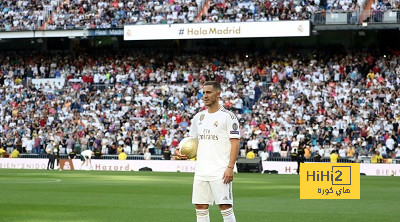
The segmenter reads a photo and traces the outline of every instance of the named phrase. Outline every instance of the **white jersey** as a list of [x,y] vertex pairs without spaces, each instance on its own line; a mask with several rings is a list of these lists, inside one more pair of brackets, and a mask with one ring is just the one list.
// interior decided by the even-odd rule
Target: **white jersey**
[[221,179],[229,163],[231,147],[230,138],[240,138],[239,131],[239,124],[236,116],[231,112],[222,107],[216,113],[210,113],[206,110],[198,113],[192,120],[189,135],[192,137],[198,138],[199,143],[197,153],[197,159],[195,173],[195,179],[205,181],[212,181]]
[[82,157],[83,155],[86,160],[86,157],[90,159],[91,159],[92,153],[92,151],[90,150],[84,150],[86,151],[82,151],[81,153]]

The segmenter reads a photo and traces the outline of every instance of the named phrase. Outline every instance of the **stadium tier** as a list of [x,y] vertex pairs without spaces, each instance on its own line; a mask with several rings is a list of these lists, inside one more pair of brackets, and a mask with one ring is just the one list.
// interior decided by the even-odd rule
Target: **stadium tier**
[[153,53],[121,51],[117,53],[87,53],[76,55],[53,52],[49,54],[3,53],[1,59],[0,79],[2,103],[0,121],[1,144],[10,155],[15,147],[22,153],[40,153],[59,145],[63,154],[68,154],[73,150],[98,149],[104,154],[118,154],[124,149],[127,154],[145,154],[147,149],[151,154],[160,155],[167,149],[173,152],[179,142],[188,132],[193,115],[204,108],[202,86],[206,80],[216,80],[222,83],[223,89],[221,104],[235,113],[240,121],[241,148],[243,155],[251,149],[264,158],[287,158],[305,140],[308,144],[305,157],[312,159],[316,154],[328,158],[333,150],[337,150],[341,158],[354,160],[372,156],[378,150],[384,158],[400,157],[399,137],[400,105],[399,89],[400,77],[400,54],[397,50],[385,55],[365,52],[328,54],[321,51],[318,61],[313,53],[300,55],[295,52],[284,54],[273,51],[267,54],[214,53],[212,57],[205,54],[182,53],[177,54],[153,50]]
[[[6,192],[2,191],[0,221],[196,221],[200,222],[273,221],[377,221],[398,218],[398,180],[400,173],[400,0],[61,0],[5,0],[0,2],[0,183]],[[312,199],[343,199],[335,201]]]
[[14,149],[28,157],[32,154],[42,154],[59,146],[62,155],[68,155],[74,149],[78,152],[88,149],[95,150],[102,155],[129,154],[128,159],[151,159],[151,155],[161,158],[165,151],[173,153],[180,140],[187,135],[194,115],[205,108],[202,85],[207,81],[214,80],[222,83],[221,105],[235,113],[240,121],[240,156],[245,156],[251,151],[264,160],[290,160],[300,147],[305,148],[305,157],[314,162],[314,157],[329,158],[334,149],[344,161],[359,161],[363,157],[380,161],[380,156],[389,159],[400,157],[400,106],[399,92],[400,76],[399,30],[400,26],[399,1],[346,0],[336,1],[241,0],[237,1],[213,0],[126,1],[122,0],[9,0],[0,2],[0,93],[1,97],[0,116],[0,139],[3,155],[12,155]]
[[400,9],[400,4],[398,0],[373,1],[369,0],[350,0],[340,1],[326,0],[314,1],[296,0],[292,1],[286,0],[242,0],[238,1],[212,0],[177,0],[161,1],[101,0],[90,1],[80,0],[38,0],[34,1],[20,0],[8,0],[0,2],[0,30],[5,31],[36,30],[94,29],[121,28],[125,25],[192,23],[239,22],[268,21],[291,20],[310,20],[316,24],[345,23],[358,24],[364,21],[373,22],[383,22],[390,23],[399,21],[398,9]]

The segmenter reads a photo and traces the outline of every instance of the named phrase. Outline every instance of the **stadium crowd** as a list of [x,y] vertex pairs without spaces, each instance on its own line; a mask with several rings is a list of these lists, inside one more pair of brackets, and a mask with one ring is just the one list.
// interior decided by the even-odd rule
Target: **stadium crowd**
[[56,10],[57,7],[60,0],[2,0],[0,3],[0,30],[10,31],[21,30],[33,30],[41,28],[44,23],[49,15]]
[[392,9],[397,10],[395,9],[400,9],[400,1],[398,0],[379,0],[381,1],[376,0],[376,1],[372,3],[371,8],[372,10],[376,11],[381,10],[379,11],[384,11]]
[[48,29],[60,29],[83,28],[108,28],[123,27],[123,25],[136,24],[161,24],[184,23],[193,22],[198,13],[199,7],[201,0],[181,0],[159,1],[127,1],[123,0],[119,1],[94,1],[72,0],[70,1],[64,1],[61,8],[58,12],[53,14],[49,23]]
[[[301,55],[296,53],[279,53],[275,51],[265,54],[216,53],[212,55],[203,54],[136,51],[136,52],[64,54],[54,52],[47,54],[9,53],[0,55],[0,142],[5,151],[11,154],[14,149],[22,153],[44,153],[46,149],[60,148],[60,153],[78,152],[87,149],[98,150],[105,154],[118,154],[123,150],[129,154],[162,154],[165,149],[171,154],[182,138],[187,135],[191,117],[205,107],[202,101],[202,83],[208,80],[220,81],[223,86],[222,105],[235,112],[240,121],[240,127],[242,155],[251,150],[257,155],[263,156],[288,157],[302,149],[306,158],[317,156],[328,157],[335,149],[341,158],[353,158],[357,156],[371,156],[378,152],[384,158],[400,158],[400,53],[395,51],[386,55],[365,52],[327,53]],[[51,78],[38,85],[31,83],[36,79]],[[66,80],[66,85],[56,84],[54,80]]]
[[364,1],[349,0],[341,1],[332,0],[312,1],[300,1],[284,0],[280,1],[274,0],[266,0],[246,1],[242,0],[238,1],[213,0],[208,11],[208,14],[202,17],[203,22],[222,22],[267,21],[290,20],[303,20],[310,19],[312,13],[316,12],[327,11],[350,12],[359,11]]
[[[197,22],[196,18],[204,4],[203,0],[176,0],[162,1],[102,0],[37,0],[33,1],[21,0],[0,1],[0,30],[10,31],[21,30],[31,30],[44,28],[48,30],[82,28],[119,28],[125,25],[188,23]],[[318,0],[314,1],[304,0],[241,0],[232,1],[222,0],[212,0],[207,12],[200,17],[200,22],[237,22],[260,21],[293,20],[301,20],[310,19],[314,12],[337,11],[342,12],[358,12],[363,6],[365,0]],[[400,4],[398,0],[384,0],[375,2],[372,6],[373,11],[384,11],[390,9],[400,9]]]

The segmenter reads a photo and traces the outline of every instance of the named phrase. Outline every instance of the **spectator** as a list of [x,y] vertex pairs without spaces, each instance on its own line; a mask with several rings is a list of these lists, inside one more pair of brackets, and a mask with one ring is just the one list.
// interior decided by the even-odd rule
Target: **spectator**
[[[46,152],[48,157],[48,161],[47,170],[54,170],[54,166],[56,155],[56,153],[54,149],[52,148],[54,148],[52,142],[50,142],[48,146],[46,148]],[[50,145],[52,146],[49,146]]]
[[74,149],[72,149],[70,153],[69,151],[68,158],[69,159],[76,159],[76,153]]
[[6,148],[8,153],[12,153],[14,149],[14,140],[11,138],[7,138],[6,143]]
[[25,147],[26,151],[28,154],[32,153],[33,148],[34,144],[34,140],[30,138],[32,137],[29,135],[27,135],[25,142]]
[[135,137],[133,142],[132,145],[132,154],[138,154],[139,148],[139,142],[137,137]]
[[258,154],[259,144],[259,142],[255,135],[253,136],[252,136],[251,140],[249,140],[247,144],[249,148],[253,151],[254,154]]
[[278,137],[275,137],[274,141],[272,142],[273,150],[273,156],[279,157],[280,155],[279,153],[281,149],[280,150],[281,140],[280,142]]
[[127,155],[124,150],[123,148],[120,153],[118,155],[118,159],[121,160],[126,160],[127,159]]
[[355,163],[361,163],[361,159],[359,158],[358,153],[355,153],[354,157],[349,159],[351,160]]
[[288,153],[290,148],[289,143],[287,140],[287,138],[283,138],[282,143],[280,145],[280,156],[286,158],[288,157]]
[[252,148],[250,148],[246,155],[246,159],[254,159],[255,158],[255,154]]
[[333,150],[330,156],[330,162],[333,163],[337,163],[339,159],[339,156],[335,150]]
[[317,152],[314,156],[313,158],[314,162],[321,162],[322,156]]
[[122,145],[123,147],[123,143],[122,143],[118,145],[117,149],[117,153],[116,154],[118,155],[123,152],[124,152],[123,149]]
[[358,152],[360,157],[365,156],[365,157],[369,155],[369,154],[367,150],[365,145],[363,146],[362,146],[361,150]]
[[349,148],[347,148],[347,158],[353,158],[355,153],[355,150],[353,146],[349,146]]
[[400,144],[399,144],[395,151],[395,159],[400,159]]
[[268,148],[264,148],[264,150],[260,152],[260,157],[262,161],[267,161],[267,160],[269,156],[267,149]]
[[164,160],[171,160],[171,152],[169,147],[165,147],[163,151],[163,156]]
[[144,155],[144,160],[151,160],[151,152],[150,154],[149,149],[146,149]]
[[345,148],[344,147],[339,145],[338,147],[339,147],[338,151],[339,153],[339,157],[342,158],[346,158],[347,157],[347,153]]
[[6,157],[5,156],[6,152],[7,153],[1,145],[0,150],[0,158]]
[[72,137],[72,135],[70,135],[66,142],[67,146],[66,144],[66,149],[67,153],[69,153],[73,150],[75,150],[77,152],[79,151],[75,149],[75,141]]
[[54,158],[57,162],[56,166],[59,168],[60,158],[60,153],[58,144],[55,142],[53,142],[53,146],[54,146],[53,152]]
[[312,149],[310,146],[306,146],[304,150],[304,157],[308,159],[311,157]]
[[99,148],[98,148],[94,150],[94,159],[101,159],[102,155],[102,154]]
[[15,149],[13,150],[10,157],[13,158],[18,158],[19,156],[19,152],[17,148],[13,148]]
[[379,152],[380,151],[374,151],[372,156],[371,157],[371,163],[381,163],[383,158],[382,157]]

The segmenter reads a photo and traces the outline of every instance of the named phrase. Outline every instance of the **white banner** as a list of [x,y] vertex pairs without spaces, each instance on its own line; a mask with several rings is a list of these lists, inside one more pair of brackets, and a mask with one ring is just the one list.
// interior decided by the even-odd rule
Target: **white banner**
[[65,79],[59,78],[46,78],[42,79],[32,79],[31,82],[34,86],[35,84],[35,89],[44,88],[46,83],[48,84],[51,89],[60,88],[62,88],[63,87],[65,83]]
[[47,169],[47,167],[48,159],[35,159],[17,158],[0,158],[0,169]]
[[82,164],[80,160],[73,160],[75,170],[85,170],[89,169],[99,171],[138,171],[142,168],[147,167],[152,169],[152,171],[159,172],[189,172],[193,173],[195,171],[195,167],[196,161],[177,161],[155,160],[123,160],[125,161],[119,160],[92,160],[91,168],[84,165],[81,167]]
[[361,173],[365,173],[366,175],[377,176],[400,176],[400,164],[360,164],[360,171]]
[[38,30],[34,31],[1,31],[0,34],[0,39],[5,39],[24,38],[37,38],[58,37],[85,37],[89,35],[89,31],[87,30]]
[[34,32],[34,38],[39,38],[58,37],[84,37],[88,36],[89,32],[88,30],[42,30],[44,31],[39,30]]
[[[76,170],[87,170],[89,169],[99,171],[137,171],[142,168],[147,167],[152,169],[152,171],[159,172],[187,172],[194,173],[196,161],[181,161],[151,160],[98,160],[92,159],[92,163],[91,168],[83,165],[81,169],[82,162],[79,158],[72,160],[73,167],[68,164],[62,166],[65,171],[73,168]],[[48,159],[10,158],[0,158],[0,169],[47,169]],[[400,164],[360,164],[360,172],[370,176],[400,176]],[[280,174],[296,174],[297,166],[297,162],[285,162],[263,161],[263,170],[276,170]]]
[[310,21],[276,21],[274,22],[247,22],[225,23],[201,23],[179,24],[145,25],[130,25],[124,26],[124,40],[153,40],[176,39],[197,39],[220,38],[241,38],[264,37],[285,37],[306,36],[310,35]]
[[0,39],[6,39],[23,38],[33,38],[34,36],[34,31],[1,31],[0,34]]
[[297,162],[284,162],[276,161],[278,162],[272,161],[262,161],[263,171],[267,170],[271,171],[274,170],[278,171],[278,174],[297,174]]
[[[364,173],[369,176],[400,176],[400,164],[371,164],[363,163],[365,164],[360,164],[360,173]],[[274,170],[278,171],[278,174],[297,174],[296,169],[297,171],[297,162],[280,162],[268,161],[264,161],[262,162],[263,166],[263,170]]]
[[[108,171],[138,171],[142,168],[147,167],[152,169],[152,171],[159,172],[185,172],[194,173],[196,161],[162,160],[103,160],[91,159],[91,166],[82,165],[83,162],[79,159],[73,159],[72,161],[66,160],[60,160],[60,165],[63,170],[85,170]],[[0,158],[0,169],[47,169],[48,159],[22,158]],[[237,172],[236,165],[234,171]]]
[[[152,171],[161,172],[189,172],[194,173],[196,161],[180,161],[152,160],[102,160],[92,159],[91,167],[84,165],[81,168],[82,162],[80,159],[75,159],[71,161],[73,165],[72,167],[69,162],[62,164],[64,170],[74,169],[77,170],[88,170],[88,169],[100,171],[137,171],[142,168],[147,167],[152,169]],[[47,169],[48,159],[24,158],[0,158],[0,169]]]

